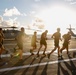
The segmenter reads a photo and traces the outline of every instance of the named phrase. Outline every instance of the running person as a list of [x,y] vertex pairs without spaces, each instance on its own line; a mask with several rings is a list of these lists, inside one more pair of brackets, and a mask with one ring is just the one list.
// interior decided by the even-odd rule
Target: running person
[[25,40],[26,36],[25,32],[23,31],[25,31],[23,27],[21,27],[21,30],[18,34],[16,38],[17,42],[17,46],[19,47],[20,59],[22,59],[23,49],[23,44]]
[[1,55],[4,50],[5,50],[3,44],[4,35],[2,31],[2,28],[0,28],[0,58],[1,60]]
[[52,54],[58,47],[58,55],[59,57],[59,52],[60,48],[59,44],[59,40],[61,40],[61,37],[60,28],[57,28],[57,32],[55,32],[52,36],[52,37],[54,40],[54,46],[55,46],[53,50],[48,54],[48,58],[50,58],[50,54]]
[[40,41],[40,46],[38,50],[37,56],[39,56],[39,52],[43,45],[45,46],[44,50],[43,55],[47,55],[45,53],[47,46],[47,41],[46,43],[47,36],[46,38],[48,31],[47,29],[46,31],[42,33]]
[[37,43],[37,35],[36,37],[37,33],[38,32],[34,32],[34,36],[33,34],[31,41],[31,46],[34,48],[30,49],[31,56],[32,55],[34,55],[33,51],[37,48],[36,41]]
[[70,42],[71,36],[69,31],[68,33],[63,35],[63,38],[64,40],[62,48],[61,47],[60,52],[61,54],[63,50],[66,49],[67,50],[67,54],[69,54],[68,47]]

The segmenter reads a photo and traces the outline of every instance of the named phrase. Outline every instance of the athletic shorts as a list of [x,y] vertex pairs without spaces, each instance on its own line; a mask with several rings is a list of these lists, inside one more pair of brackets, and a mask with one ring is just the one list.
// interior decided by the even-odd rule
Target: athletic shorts
[[36,43],[31,43],[31,44],[32,47],[36,47],[37,46]]
[[68,47],[68,43],[63,43],[63,47],[67,48]]
[[17,44],[19,48],[19,49],[23,50],[23,43],[17,43]]
[[47,45],[47,42],[44,40],[40,40],[40,45]]
[[58,41],[54,41],[54,45],[55,47],[59,47],[59,42]]

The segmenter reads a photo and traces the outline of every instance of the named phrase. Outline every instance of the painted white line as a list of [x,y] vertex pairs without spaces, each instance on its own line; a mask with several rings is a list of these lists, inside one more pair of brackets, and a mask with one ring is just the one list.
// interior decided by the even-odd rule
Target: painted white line
[[[10,55],[12,52],[10,50],[10,54],[4,54],[0,56],[2,57],[10,57]],[[31,53],[29,52],[25,52],[27,53],[23,53],[23,56],[27,55],[31,55]],[[45,52],[46,54],[50,53],[52,49],[50,50],[49,50]],[[69,49],[69,51],[75,51],[76,49]],[[53,55],[58,56],[57,52],[56,52],[54,53],[53,54]],[[39,54],[42,54],[43,52],[44,51],[40,51]],[[37,54],[37,52],[34,52],[34,54]],[[66,50],[63,50],[64,53]]]
[[[11,53],[12,55],[11,51],[10,54],[3,54],[5,55],[1,55],[1,57],[10,57],[10,55]],[[31,53],[29,52],[25,52],[27,53],[23,53],[23,56],[27,55],[31,55]],[[40,51],[39,54],[42,54],[43,52],[44,51]],[[46,51],[46,53],[49,53],[51,51]],[[37,54],[37,52],[32,52],[35,54]]]
[[74,59],[68,59],[56,61],[47,62],[34,64],[32,65],[27,65],[15,67],[8,68],[0,69],[0,72],[9,71],[13,70],[22,69],[29,67],[32,68],[30,67],[42,66],[46,65],[46,64],[50,65],[48,64],[55,64],[63,62],[74,61],[76,60],[76,58],[72,58]]

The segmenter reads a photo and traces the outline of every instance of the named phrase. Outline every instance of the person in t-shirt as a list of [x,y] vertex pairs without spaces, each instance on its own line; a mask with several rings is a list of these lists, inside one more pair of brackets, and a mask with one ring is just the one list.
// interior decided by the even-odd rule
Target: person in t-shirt
[[3,44],[4,35],[1,27],[0,29],[0,58],[1,60],[1,55],[4,50],[5,50]]
[[22,59],[23,51],[23,46],[25,39],[27,35],[26,35],[24,27],[21,27],[21,30],[16,37],[17,45],[19,49],[20,57],[20,59]]
[[50,57],[50,53],[51,55],[58,47],[58,57],[59,55],[60,50],[59,52],[60,49],[59,42],[60,39],[62,42],[61,37],[60,28],[57,28],[57,32],[55,32],[52,36],[52,37],[54,40],[54,46],[55,46],[53,50],[48,54],[48,59]]
[[69,54],[68,47],[70,43],[71,35],[69,31],[67,34],[65,34],[62,36],[64,40],[62,48],[60,50],[61,54],[63,50],[66,49],[67,50],[67,54]]
[[34,55],[33,51],[37,48],[36,42],[38,42],[37,39],[37,32],[34,32],[34,35],[32,36],[31,43],[32,49],[30,49],[31,56],[32,55]]
[[45,46],[44,50],[43,55],[47,55],[45,53],[47,46],[47,41],[46,43],[47,36],[46,38],[48,31],[47,29],[46,31],[41,34],[40,45],[39,49],[38,50],[37,56],[39,56],[39,52],[43,45]]

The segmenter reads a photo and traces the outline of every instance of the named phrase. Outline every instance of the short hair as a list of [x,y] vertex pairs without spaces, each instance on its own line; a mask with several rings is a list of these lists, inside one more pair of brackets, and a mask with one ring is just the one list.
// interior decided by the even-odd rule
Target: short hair
[[71,34],[68,30],[67,34]]
[[34,34],[37,33],[35,30]]
[[21,27],[21,30],[24,30],[24,27]]
[[45,32],[48,32],[48,30],[45,30]]
[[0,28],[1,31],[3,29],[1,28]]
[[60,31],[60,28],[57,28],[57,31]]

